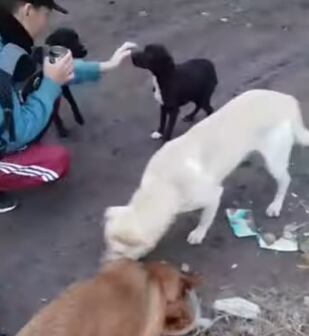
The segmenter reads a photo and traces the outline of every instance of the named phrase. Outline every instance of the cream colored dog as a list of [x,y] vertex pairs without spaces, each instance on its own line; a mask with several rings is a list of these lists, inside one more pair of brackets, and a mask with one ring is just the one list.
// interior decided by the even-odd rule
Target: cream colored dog
[[177,214],[198,209],[204,209],[199,224],[189,235],[188,240],[189,244],[201,244],[216,215],[223,191],[222,182],[249,154],[256,151],[264,157],[266,166],[278,184],[277,193],[265,212],[271,217],[279,217],[290,182],[288,167],[291,150],[294,142],[309,147],[309,132],[304,126],[298,101],[294,97],[277,92],[265,90],[253,90],[242,94],[229,102],[215,113],[195,126],[182,136],[164,145],[151,159],[146,168],[140,185],[127,206],[108,208],[106,212],[105,237],[108,249],[108,257],[113,258],[124,256],[135,259],[143,256],[153,249],[172,224]]

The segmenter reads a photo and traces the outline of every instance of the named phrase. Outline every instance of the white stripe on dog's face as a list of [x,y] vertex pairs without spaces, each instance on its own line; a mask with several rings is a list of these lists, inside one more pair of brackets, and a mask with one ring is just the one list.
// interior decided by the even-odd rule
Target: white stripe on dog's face
[[152,78],[154,93],[154,97],[157,102],[161,105],[163,105],[163,101],[159,85],[156,77],[154,75]]

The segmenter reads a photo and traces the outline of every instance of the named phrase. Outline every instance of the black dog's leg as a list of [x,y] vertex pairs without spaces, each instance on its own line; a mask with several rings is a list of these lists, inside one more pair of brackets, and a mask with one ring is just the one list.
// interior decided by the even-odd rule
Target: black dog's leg
[[65,127],[63,122],[59,114],[60,113],[56,113],[54,117],[54,122],[56,126],[58,134],[60,137],[65,138],[69,136],[69,132],[67,128]]
[[59,136],[63,138],[68,137],[69,133],[69,132],[65,126],[60,116],[60,112],[61,98],[60,96],[56,101],[54,105],[53,118],[53,120],[54,122]]
[[167,112],[164,106],[162,105],[161,104],[160,119],[160,123],[159,127],[158,132],[163,135],[166,127],[167,116]]
[[74,118],[78,124],[83,125],[84,125],[85,122],[83,117],[80,112],[76,102],[68,86],[63,86],[62,91],[63,91],[63,95],[66,99],[70,105],[73,112]]
[[204,103],[203,108],[207,115],[210,115],[214,112],[214,108],[210,105],[210,102],[206,102],[208,103]]
[[203,103],[202,106],[207,115],[211,115],[214,111],[214,109],[211,104],[211,98],[215,90],[215,85],[204,97]]
[[195,109],[189,114],[187,115],[183,118],[183,121],[188,122],[193,122],[196,116],[200,110],[201,106],[200,105],[196,105]]
[[177,119],[179,113],[179,109],[168,112],[170,113],[169,114],[169,119],[167,128],[164,134],[163,140],[165,141],[169,141],[171,139],[172,135]]
[[214,108],[209,104],[209,105],[203,107],[203,108],[208,116],[212,114],[214,112]]
[[168,113],[164,105],[161,105],[160,112],[160,122],[159,126],[158,131],[152,133],[151,136],[152,139],[160,139],[163,137],[166,127],[167,117]]

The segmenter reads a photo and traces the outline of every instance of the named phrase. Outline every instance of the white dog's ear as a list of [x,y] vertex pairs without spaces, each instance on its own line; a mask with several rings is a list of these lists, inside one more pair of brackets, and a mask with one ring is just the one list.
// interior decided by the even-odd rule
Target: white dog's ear
[[108,207],[105,212],[104,216],[105,220],[106,221],[110,220],[116,216],[122,213],[124,213],[127,208],[127,206],[117,206],[113,207]]

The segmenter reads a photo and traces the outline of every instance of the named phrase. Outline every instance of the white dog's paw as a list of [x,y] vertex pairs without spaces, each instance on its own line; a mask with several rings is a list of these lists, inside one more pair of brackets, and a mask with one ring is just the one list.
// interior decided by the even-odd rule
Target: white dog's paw
[[202,243],[205,236],[205,233],[203,228],[197,228],[191,232],[188,237],[187,240],[190,245],[198,245]]
[[159,132],[157,131],[156,131],[151,134],[151,138],[155,140],[161,139],[163,135]]
[[272,218],[279,217],[281,212],[281,208],[282,208],[281,204],[277,202],[272,202],[268,207],[266,211],[266,214],[267,216]]

